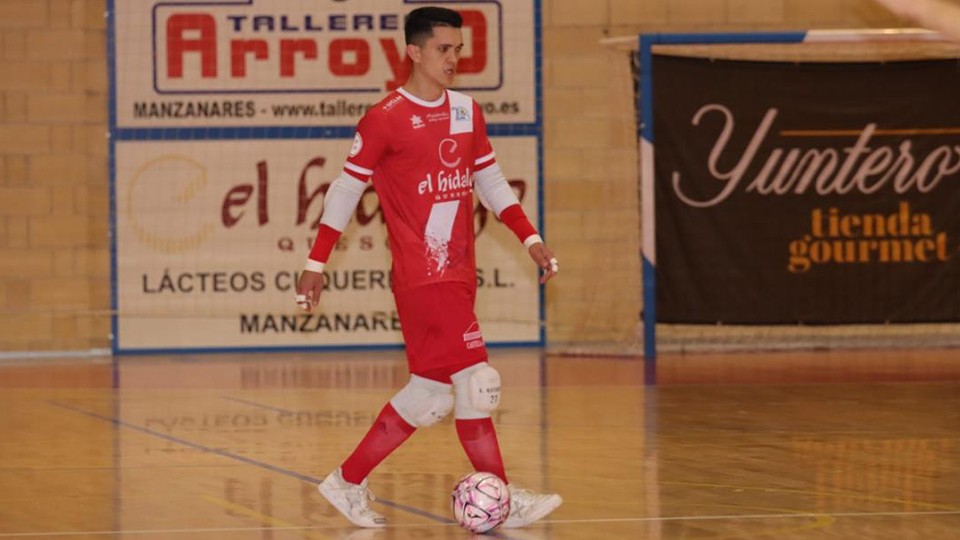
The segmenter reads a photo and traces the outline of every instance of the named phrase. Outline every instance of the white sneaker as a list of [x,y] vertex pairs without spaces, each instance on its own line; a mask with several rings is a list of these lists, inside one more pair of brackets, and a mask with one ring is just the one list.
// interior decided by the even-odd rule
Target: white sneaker
[[370,509],[367,502],[375,500],[373,493],[367,489],[367,482],[366,478],[360,485],[348,482],[343,478],[340,467],[328,475],[318,486],[319,492],[338,510],[350,521],[357,526],[369,528],[386,526],[386,518]]
[[559,494],[539,494],[529,490],[516,488],[510,484],[509,488],[511,496],[509,517],[501,527],[506,528],[517,528],[526,526],[541,519],[559,507],[563,501]]

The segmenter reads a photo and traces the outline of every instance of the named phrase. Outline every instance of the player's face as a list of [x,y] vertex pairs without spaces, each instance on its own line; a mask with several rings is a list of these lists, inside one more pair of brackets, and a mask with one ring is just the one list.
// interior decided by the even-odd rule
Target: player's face
[[434,27],[432,36],[419,49],[419,65],[424,74],[442,87],[452,86],[456,73],[457,66],[464,45],[461,30],[456,28],[446,27]]

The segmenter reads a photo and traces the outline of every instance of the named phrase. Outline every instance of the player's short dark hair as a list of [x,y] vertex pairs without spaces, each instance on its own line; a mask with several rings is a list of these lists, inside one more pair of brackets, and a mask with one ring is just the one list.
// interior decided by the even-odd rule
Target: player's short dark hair
[[422,45],[424,41],[433,36],[433,28],[439,26],[457,28],[461,28],[463,23],[462,16],[455,10],[439,7],[422,7],[413,10],[406,16],[404,29],[406,44]]

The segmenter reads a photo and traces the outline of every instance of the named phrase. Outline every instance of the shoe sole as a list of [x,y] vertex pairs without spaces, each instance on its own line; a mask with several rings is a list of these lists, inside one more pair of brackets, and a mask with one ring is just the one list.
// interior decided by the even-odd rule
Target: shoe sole
[[507,529],[521,528],[543,519],[545,517],[562,505],[563,501],[562,496],[555,494],[549,497],[547,502],[552,504],[545,504],[541,506],[541,510],[531,518],[529,518],[526,522],[518,524],[508,524],[509,518],[502,526],[502,528]]

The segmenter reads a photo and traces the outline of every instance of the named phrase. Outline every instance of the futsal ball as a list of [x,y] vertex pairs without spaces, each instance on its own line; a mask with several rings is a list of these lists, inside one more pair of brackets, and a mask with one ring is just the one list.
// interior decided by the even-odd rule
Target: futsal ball
[[452,508],[455,519],[460,526],[471,532],[480,534],[489,532],[507,520],[510,509],[510,493],[506,484],[496,474],[481,472],[474,472],[463,477],[454,488],[452,495]]

